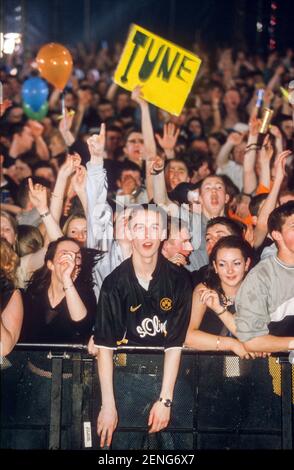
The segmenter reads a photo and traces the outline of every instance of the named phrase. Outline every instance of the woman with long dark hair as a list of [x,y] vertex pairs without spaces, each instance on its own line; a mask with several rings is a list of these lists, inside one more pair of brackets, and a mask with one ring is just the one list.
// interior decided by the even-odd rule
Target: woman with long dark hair
[[241,357],[249,357],[243,345],[234,337],[236,333],[236,328],[233,316],[235,312],[234,304],[234,300],[238,290],[244,278],[250,267],[253,257],[253,251],[249,243],[238,237],[234,236],[229,236],[221,239],[216,243],[210,255],[209,269],[206,275],[205,282],[198,285],[195,289],[193,295],[193,301],[191,318],[185,342],[186,346],[200,350],[221,351],[232,351]]
[[24,324],[21,337],[22,341],[43,343],[83,343],[89,339],[95,313],[96,302],[92,284],[92,266],[89,266],[89,254],[84,258],[79,245],[76,241],[67,237],[63,237],[49,244],[45,258],[45,265],[34,273],[24,295]]

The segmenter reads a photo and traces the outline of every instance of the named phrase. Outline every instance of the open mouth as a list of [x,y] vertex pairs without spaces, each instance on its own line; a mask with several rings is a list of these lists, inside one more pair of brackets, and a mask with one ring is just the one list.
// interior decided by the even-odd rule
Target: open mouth
[[212,198],[211,200],[211,204],[215,206],[219,204],[219,202],[217,198]]
[[151,242],[147,242],[143,243],[143,248],[148,249],[152,247],[153,245],[153,243]]

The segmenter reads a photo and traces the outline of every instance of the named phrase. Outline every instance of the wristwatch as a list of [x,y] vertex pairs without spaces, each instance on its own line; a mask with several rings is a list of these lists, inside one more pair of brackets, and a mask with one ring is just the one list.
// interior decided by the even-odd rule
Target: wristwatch
[[168,408],[172,406],[172,400],[168,399],[165,399],[161,397],[159,399],[160,403],[161,401],[164,405],[164,406],[168,407]]

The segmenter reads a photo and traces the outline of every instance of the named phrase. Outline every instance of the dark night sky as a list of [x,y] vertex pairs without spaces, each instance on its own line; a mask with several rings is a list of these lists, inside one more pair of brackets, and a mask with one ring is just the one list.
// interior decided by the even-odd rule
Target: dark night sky
[[[293,34],[294,0],[160,0],[86,0],[89,6],[89,27],[84,23],[85,13],[85,0],[25,0],[25,15],[26,41],[29,46],[38,46],[49,41],[56,41],[66,44],[73,44],[86,38],[97,41],[106,40],[119,40],[124,41],[127,35],[129,25],[134,22],[185,47],[189,47],[199,33],[205,45],[211,47],[219,45],[232,44],[238,46],[243,36],[251,50],[266,48],[268,37],[267,29],[269,20],[270,5],[274,2],[278,7],[276,11],[277,21],[275,32],[278,47],[282,48],[293,44]],[[14,8],[20,4],[20,0],[1,0],[4,7],[4,27],[6,32],[15,28],[15,15]],[[256,32],[256,23],[258,16],[264,24],[264,32],[259,35]]]

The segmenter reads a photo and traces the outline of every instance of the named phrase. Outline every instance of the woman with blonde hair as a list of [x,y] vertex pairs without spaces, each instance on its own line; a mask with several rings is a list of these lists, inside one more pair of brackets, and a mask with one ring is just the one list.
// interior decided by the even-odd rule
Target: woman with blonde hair
[[23,316],[23,305],[20,291],[16,287],[16,271],[19,259],[9,243],[6,239],[2,238],[0,240],[0,257],[1,261],[0,270],[0,281],[1,301],[0,305],[1,315],[1,356],[6,356],[11,352],[18,340],[22,326]]

